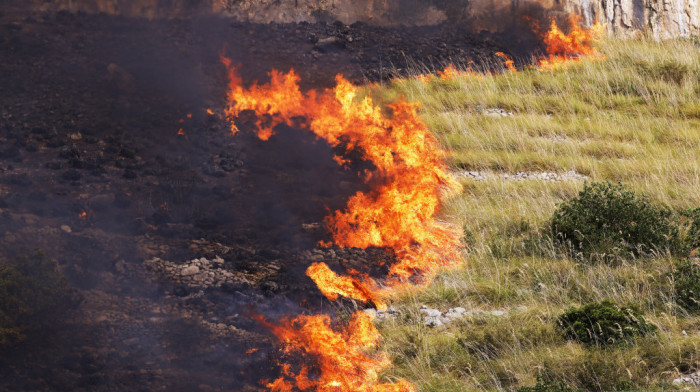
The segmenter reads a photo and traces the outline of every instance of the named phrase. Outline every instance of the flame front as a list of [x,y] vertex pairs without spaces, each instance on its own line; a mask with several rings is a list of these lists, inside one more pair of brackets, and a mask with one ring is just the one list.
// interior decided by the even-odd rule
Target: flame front
[[[286,74],[275,71],[270,72],[270,83],[245,88],[230,60],[223,58],[229,74],[228,106],[225,111],[234,134],[240,131],[234,120],[242,111],[253,110],[258,118],[256,133],[260,139],[266,140],[273,136],[277,125],[284,124],[305,128],[335,147],[343,143],[347,151],[354,150],[375,166],[362,174],[364,181],[371,186],[369,191],[356,193],[349,199],[345,209],[331,213],[325,220],[334,243],[321,245],[366,248],[371,246],[391,248],[399,260],[390,267],[390,276],[380,282],[354,271],[352,276],[340,276],[323,263],[313,263],[306,272],[328,299],[335,300],[339,295],[375,304],[379,308],[387,307],[380,299],[385,291],[406,285],[429,282],[440,267],[452,264],[458,260],[459,231],[455,227],[437,219],[441,198],[446,192],[458,189],[459,185],[450,175],[444,162],[445,154],[438,142],[418,117],[417,105],[401,101],[387,106],[386,110],[374,104],[370,96],[358,100],[356,87],[338,74],[335,89],[302,93],[298,87],[299,78],[293,70]],[[281,363],[282,376],[266,385],[273,391],[372,392],[409,392],[415,390],[408,381],[401,379],[393,383],[379,382],[380,373],[391,364],[386,355],[376,351],[380,338],[369,314],[357,311],[347,325],[333,328],[327,315],[305,315],[272,324],[261,319],[281,341],[283,351],[291,357],[296,365]],[[345,157],[336,155],[335,159],[341,166],[346,163]]]

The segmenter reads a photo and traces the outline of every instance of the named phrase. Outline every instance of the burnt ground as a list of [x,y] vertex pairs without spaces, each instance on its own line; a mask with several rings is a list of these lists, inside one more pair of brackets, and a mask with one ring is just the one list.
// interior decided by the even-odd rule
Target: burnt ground
[[[246,133],[232,137],[221,116],[226,85],[218,55],[222,49],[240,65],[244,80],[264,79],[269,68],[296,69],[307,87],[328,87],[338,72],[357,82],[392,77],[390,70],[414,62],[438,68],[445,63],[492,57],[494,51],[507,51],[493,35],[471,35],[454,27],[393,28],[335,24],[263,25],[232,23],[220,18],[154,21],[103,15],[4,12],[0,16],[0,262],[40,249],[56,262],[82,300],[73,309],[16,347],[4,351],[0,359],[0,391],[237,391],[260,390],[258,380],[276,375],[274,342],[249,316],[256,312],[273,319],[281,315],[333,310],[335,305],[325,301],[302,272],[311,261],[325,260],[335,269],[385,264],[392,257],[381,250],[310,251],[326,235],[319,224],[329,209],[341,208],[349,196],[362,187],[356,174],[335,165],[330,147],[301,130],[282,129],[267,143]],[[196,258],[221,259],[212,267],[226,272],[227,284],[212,284],[212,280],[177,280],[172,268]],[[155,260],[167,261],[170,269],[148,268]]]

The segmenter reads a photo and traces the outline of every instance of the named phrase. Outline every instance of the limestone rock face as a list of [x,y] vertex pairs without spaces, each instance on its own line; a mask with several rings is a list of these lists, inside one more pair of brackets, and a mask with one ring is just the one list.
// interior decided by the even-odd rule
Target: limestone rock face
[[570,12],[576,12],[582,15],[587,23],[591,24],[597,21],[605,24],[608,32],[616,36],[629,36],[645,32],[649,33],[654,39],[663,39],[700,34],[700,5],[698,0],[601,0],[597,1],[583,0],[565,0],[564,9]]
[[507,32],[514,21],[521,21],[523,15],[531,15],[534,9],[539,16],[560,16],[573,12],[580,14],[589,26],[597,21],[605,24],[608,33],[626,38],[643,32],[658,40],[700,34],[700,0],[167,0],[27,0],[33,7],[45,11],[66,10],[76,12],[104,13],[151,18],[187,17],[196,14],[223,14],[236,20],[263,23],[277,23],[331,21],[339,20],[347,24],[359,22],[387,25],[433,25],[447,20],[467,22],[477,31]]

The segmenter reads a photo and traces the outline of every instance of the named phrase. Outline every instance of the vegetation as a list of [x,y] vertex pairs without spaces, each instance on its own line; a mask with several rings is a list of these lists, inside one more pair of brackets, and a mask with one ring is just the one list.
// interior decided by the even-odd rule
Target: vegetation
[[676,269],[673,274],[673,279],[675,283],[675,294],[677,303],[688,312],[698,314],[700,314],[700,263],[694,262],[689,260],[679,262]]
[[[697,245],[692,216],[687,214],[678,235],[685,244],[682,251],[627,252],[614,263],[583,263],[570,252],[563,252],[551,232],[552,218],[558,207],[577,197],[588,183],[619,183],[650,207],[671,211],[674,218],[700,207],[700,70],[697,44],[687,39],[663,42],[631,41],[602,43],[603,61],[583,61],[552,71],[527,70],[496,75],[466,76],[444,81],[399,80],[372,90],[373,97],[389,100],[400,94],[422,103],[422,117],[452,154],[450,165],[462,181],[463,191],[452,197],[444,212],[465,230],[465,239],[471,244],[462,267],[443,272],[427,290],[398,295],[391,301],[405,316],[380,321],[384,344],[396,364],[388,377],[405,377],[415,383],[420,391],[528,390],[554,390],[558,386],[587,391],[673,389],[672,378],[700,369],[700,315],[681,298],[686,287],[697,287],[697,270],[686,261]],[[659,331],[614,345],[591,345],[565,338],[557,318],[569,309],[607,300],[635,306]],[[475,313],[438,329],[423,326],[418,309],[422,303],[444,311],[457,305],[472,310],[504,310],[503,317]],[[535,176],[514,178],[518,172],[558,174],[556,181],[545,180]],[[500,108],[514,116],[489,116],[484,110]]]
[[34,329],[38,329],[51,322],[71,303],[70,294],[63,276],[58,272],[55,262],[47,259],[43,253],[37,252],[30,256],[22,256],[7,262],[0,261],[0,348],[21,342],[26,338],[26,333]]
[[652,324],[647,323],[639,310],[634,307],[620,307],[609,301],[604,301],[597,303],[593,303],[577,308],[571,308],[558,317],[558,323],[563,332],[564,338],[592,345],[599,345],[618,344],[637,336],[643,336],[657,332],[657,328]]
[[657,207],[646,198],[637,196],[634,192],[626,189],[620,184],[615,185],[608,183],[586,183],[578,196],[563,203],[555,210],[551,225],[552,234],[561,242],[572,245],[574,249],[587,255],[596,254],[612,254],[621,252],[637,254],[654,250],[669,248],[678,238],[677,228],[670,220],[670,211]]
[[565,384],[561,382],[556,382],[552,380],[548,380],[540,375],[537,379],[537,385],[530,387],[524,387],[518,388],[517,392],[574,392],[574,390],[570,388]]

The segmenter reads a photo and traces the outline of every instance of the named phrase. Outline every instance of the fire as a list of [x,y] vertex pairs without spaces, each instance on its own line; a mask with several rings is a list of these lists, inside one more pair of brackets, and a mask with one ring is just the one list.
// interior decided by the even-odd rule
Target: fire
[[[270,72],[270,83],[263,85],[254,84],[246,90],[228,58],[223,60],[229,71],[229,104],[226,110],[228,118],[234,118],[243,110],[253,110],[262,120],[258,120],[258,137],[265,141],[274,134],[274,127],[279,124],[299,125],[301,117],[306,119],[302,125],[334,147],[345,141],[350,149],[357,148],[362,154],[362,158],[372,162],[377,169],[364,173],[365,182],[376,185],[370,192],[358,192],[349,199],[346,210],[333,212],[325,221],[337,246],[366,248],[371,246],[392,248],[397,254],[400,261],[391,267],[392,277],[400,280],[433,274],[439,267],[455,261],[460,234],[456,228],[437,220],[441,197],[446,190],[457,190],[459,186],[449,173],[444,163],[445,153],[433,135],[421,121],[417,113],[418,105],[401,101],[387,106],[393,115],[389,116],[368,97],[357,100],[357,89],[340,75],[336,77],[337,87],[319,93],[313,90],[303,95],[298,86],[299,77],[292,71],[286,74],[275,71]],[[233,120],[230,127],[233,133],[239,132]]]
[[185,133],[183,129],[181,128],[177,131],[177,135],[183,136],[184,134],[185,136]]
[[517,70],[514,65],[514,62],[509,56],[502,52],[496,52],[495,55],[503,59],[504,60],[504,64],[507,69],[512,72],[517,72]]
[[[376,287],[368,286],[357,278],[348,276],[340,276],[335,273],[324,263],[314,263],[307,269],[306,274],[317,284],[323,295],[332,300],[337,299],[339,295],[367,302],[372,301],[378,309],[386,309],[386,305],[376,294],[378,290]],[[365,281],[371,281],[368,277]]]
[[384,383],[379,381],[380,373],[390,366],[391,362],[385,354],[377,351],[380,341],[379,333],[373,323],[370,315],[364,312],[356,312],[347,325],[340,328],[333,328],[329,315],[306,316],[302,315],[295,318],[283,320],[280,325],[272,324],[257,316],[258,320],[269,328],[282,343],[282,350],[284,354],[296,360],[302,359],[297,367],[287,364],[282,365],[282,376],[266,385],[272,391],[286,392],[294,390],[324,392],[410,392],[415,390],[409,382],[402,379],[394,383]]
[[[596,49],[594,45],[600,38],[604,31],[602,25],[598,22],[589,28],[586,28],[581,25],[581,16],[573,13],[568,20],[570,30],[567,35],[559,28],[556,22],[552,20],[548,31],[543,34],[541,34],[547,55],[537,59],[538,69],[553,69],[584,57],[595,59],[600,59],[604,58]],[[538,26],[535,26],[535,32],[539,30]]]
[[[351,276],[340,276],[323,263],[313,263],[306,272],[328,299],[335,300],[341,295],[385,308],[386,304],[380,299],[387,291],[410,284],[428,283],[440,267],[451,265],[458,260],[459,232],[457,228],[438,219],[441,198],[449,191],[458,190],[459,186],[449,173],[444,162],[446,153],[417,115],[418,105],[401,101],[388,105],[386,109],[374,104],[370,97],[358,98],[357,88],[340,75],[336,76],[336,88],[327,90],[302,93],[298,86],[299,78],[293,70],[285,74],[271,70],[269,83],[245,88],[230,60],[221,58],[229,73],[228,106],[224,109],[234,135],[239,132],[235,117],[245,110],[254,111],[257,116],[257,136],[264,141],[275,135],[275,126],[283,124],[307,129],[333,146],[343,143],[347,151],[358,151],[362,159],[373,163],[374,169],[362,173],[364,181],[371,186],[371,191],[354,193],[343,210],[334,211],[325,218],[325,223],[332,236],[332,245],[343,247],[381,247],[393,249],[398,261],[390,267],[390,275],[379,283],[356,271],[347,271]],[[283,349],[298,365],[282,364],[282,376],[267,385],[273,391],[381,391],[404,392],[415,390],[409,382],[402,379],[393,384],[379,382],[379,372],[391,364],[384,354],[371,352],[377,349],[380,335],[365,312],[356,312],[348,325],[332,327],[327,315],[300,316],[275,325],[262,320],[282,342]],[[347,157],[335,156],[339,165],[345,164]]]

